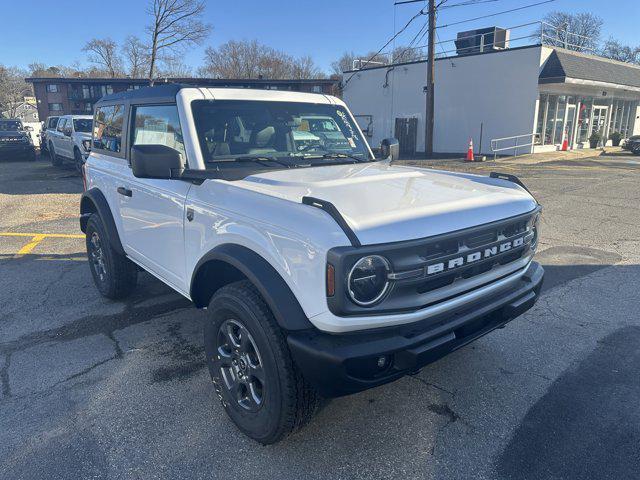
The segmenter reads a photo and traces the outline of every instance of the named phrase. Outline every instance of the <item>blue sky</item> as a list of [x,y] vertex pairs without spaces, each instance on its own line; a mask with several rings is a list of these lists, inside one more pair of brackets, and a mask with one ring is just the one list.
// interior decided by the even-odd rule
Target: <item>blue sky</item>
[[[296,56],[311,55],[319,66],[328,71],[331,63],[345,51],[360,53],[379,49],[394,32],[394,9],[396,29],[400,28],[422,5],[418,3],[394,7],[393,0],[325,0],[312,2],[308,0],[223,0],[208,0],[206,19],[214,28],[205,45],[191,49],[184,56],[186,63],[195,68],[201,65],[205,46],[215,46],[232,39],[255,39]],[[58,0],[54,1],[34,0],[27,11],[13,2],[2,1],[7,21],[3,22],[3,40],[0,44],[0,63],[24,67],[34,61],[50,64],[71,64],[75,61],[86,64],[81,47],[91,37],[110,37],[120,42],[129,34],[144,35],[146,0]],[[638,30],[640,4],[639,0],[557,0],[548,4],[496,17],[439,30],[440,40],[453,39],[457,31],[492,25],[507,27],[537,20],[550,10],[596,13],[604,19],[603,38],[612,36],[626,43],[640,45]],[[440,25],[530,4],[540,0],[496,0],[495,2],[443,10],[438,19]],[[398,44],[407,44],[422,25],[418,21],[398,40]],[[16,7],[15,11],[7,12],[8,3]],[[529,30],[511,33],[514,38]],[[455,4],[461,0],[448,0]]]

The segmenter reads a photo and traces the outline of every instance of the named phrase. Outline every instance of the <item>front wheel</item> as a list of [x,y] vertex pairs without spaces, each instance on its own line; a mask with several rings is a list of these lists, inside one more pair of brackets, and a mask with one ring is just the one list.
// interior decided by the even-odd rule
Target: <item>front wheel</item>
[[305,424],[320,407],[322,399],[303,377],[293,362],[283,333],[265,302],[252,284],[245,280],[228,285],[220,289],[212,298],[208,308],[209,316],[205,329],[205,345],[207,362],[217,395],[227,414],[240,430],[251,438],[263,444],[271,444],[279,441]]
[[112,246],[101,218],[96,214],[92,214],[87,222],[86,231],[86,244],[89,266],[95,284],[100,293],[104,296],[111,299],[120,299],[129,295],[133,290],[137,282],[137,267],[123,255],[119,254]]

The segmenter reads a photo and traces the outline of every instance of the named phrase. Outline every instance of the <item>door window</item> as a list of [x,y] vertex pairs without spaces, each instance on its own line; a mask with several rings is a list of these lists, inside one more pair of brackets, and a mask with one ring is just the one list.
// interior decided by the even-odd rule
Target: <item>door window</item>
[[93,129],[93,148],[105,150],[117,153],[121,151],[124,114],[124,105],[111,105],[107,106],[99,107],[96,111]]
[[164,145],[176,150],[185,156],[185,150],[178,112],[176,105],[156,105],[154,106],[142,106],[136,107],[133,114],[134,118],[133,126],[132,145]]
[[57,125],[57,131],[62,132],[60,133],[64,132],[64,130],[66,123],[66,118],[60,118]]

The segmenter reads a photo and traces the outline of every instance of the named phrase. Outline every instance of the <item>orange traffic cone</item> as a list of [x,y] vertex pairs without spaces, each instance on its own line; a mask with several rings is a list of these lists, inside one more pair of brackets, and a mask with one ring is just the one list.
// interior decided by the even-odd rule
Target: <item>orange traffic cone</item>
[[474,161],[473,141],[472,138],[470,138],[468,150],[466,158],[466,161]]
[[568,136],[566,131],[564,131],[563,134],[563,140],[561,150],[564,151],[568,151]]

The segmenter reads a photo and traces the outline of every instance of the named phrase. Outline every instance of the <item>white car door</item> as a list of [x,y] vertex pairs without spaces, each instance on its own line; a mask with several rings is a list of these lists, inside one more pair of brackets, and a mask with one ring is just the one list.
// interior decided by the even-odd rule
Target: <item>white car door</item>
[[56,154],[58,155],[64,156],[64,145],[63,143],[64,135],[63,131],[66,124],[67,118],[62,116],[59,120],[55,130],[54,129],[51,140]]
[[68,118],[63,132],[62,145],[63,152],[60,152],[67,158],[73,158],[73,140],[72,136],[73,132],[73,118],[69,117]]
[[[186,279],[186,270],[184,256],[184,234],[185,202],[191,184],[180,180],[135,178],[129,167],[127,179],[118,187],[120,211],[123,231],[123,243],[128,254],[147,269],[161,278],[179,291],[188,293],[190,279]],[[179,151],[184,157],[185,153],[177,107],[173,105],[146,105],[132,106],[129,116],[131,137],[126,146],[130,149],[133,145],[150,144],[166,145]]]

